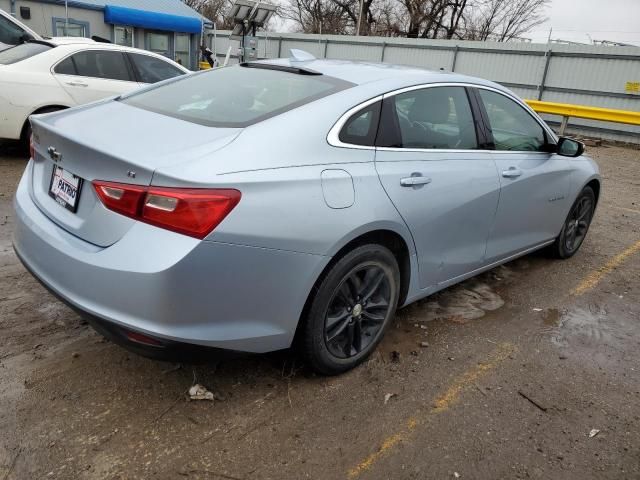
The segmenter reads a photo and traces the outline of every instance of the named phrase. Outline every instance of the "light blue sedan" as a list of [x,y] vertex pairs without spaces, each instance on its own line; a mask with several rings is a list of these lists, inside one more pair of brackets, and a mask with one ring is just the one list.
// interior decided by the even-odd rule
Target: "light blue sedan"
[[312,59],[294,54],[292,58],[243,64],[168,81],[125,96],[33,118],[32,156],[16,193],[15,250],[26,267],[51,291],[86,316],[98,331],[138,352],[156,356],[210,355],[212,350],[266,352],[297,345],[312,367],[323,374],[337,374],[358,365],[375,349],[398,308],[496,266],[545,246],[560,259],[573,256],[583,243],[597,204],[601,183],[597,165],[583,154],[583,144],[556,136],[527,105],[505,88],[489,81],[453,74],[398,66]]

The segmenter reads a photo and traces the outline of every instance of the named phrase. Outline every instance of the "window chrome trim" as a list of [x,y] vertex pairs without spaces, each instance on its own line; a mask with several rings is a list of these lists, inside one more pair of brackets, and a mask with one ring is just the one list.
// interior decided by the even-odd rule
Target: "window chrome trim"
[[370,146],[366,145],[359,145],[342,142],[339,138],[340,132],[348,120],[357,112],[383,99],[383,95],[379,95],[355,106],[344,113],[338,120],[330,130],[327,136],[327,141],[331,146],[362,150],[374,150],[377,148],[373,145]]
[[372,150],[398,152],[426,152],[441,153],[445,152],[454,153],[474,153],[485,152],[501,154],[511,154],[518,153],[550,155],[550,152],[540,152],[524,150],[456,149],[430,149],[408,148],[381,147],[357,145],[342,142],[339,138],[339,134],[342,128],[352,115],[378,101],[407,92],[428,88],[445,87],[464,87],[488,90],[503,95],[525,109],[539,125],[557,143],[558,138],[548,125],[544,122],[530,106],[516,96],[504,91],[490,86],[461,82],[440,82],[436,83],[423,84],[400,88],[380,95],[361,103],[350,109],[342,115],[330,130],[327,136],[327,142],[331,145],[337,147],[362,150]]

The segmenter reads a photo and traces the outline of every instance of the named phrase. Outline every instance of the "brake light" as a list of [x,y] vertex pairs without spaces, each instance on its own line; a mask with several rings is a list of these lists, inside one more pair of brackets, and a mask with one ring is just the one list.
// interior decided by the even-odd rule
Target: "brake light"
[[34,159],[35,157],[35,150],[33,134],[30,136],[29,143],[29,147],[30,159]]
[[242,194],[236,189],[210,189],[176,188],[132,185],[112,182],[93,181],[94,188],[100,200],[106,208],[131,218],[179,233],[202,239],[208,235],[228,214],[238,203]]

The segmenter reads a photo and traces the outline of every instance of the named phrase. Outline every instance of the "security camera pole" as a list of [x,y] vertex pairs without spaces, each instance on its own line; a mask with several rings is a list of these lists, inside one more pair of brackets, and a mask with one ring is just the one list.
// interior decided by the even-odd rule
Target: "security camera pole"
[[241,62],[258,59],[258,56],[256,31],[258,27],[264,26],[276,9],[275,5],[270,4],[256,0],[235,0],[230,11],[230,16],[233,18],[235,25],[230,38],[240,42],[239,56]]
[[68,14],[68,0],[65,0],[65,21],[64,32],[64,36],[68,36],[68,19],[69,21]]

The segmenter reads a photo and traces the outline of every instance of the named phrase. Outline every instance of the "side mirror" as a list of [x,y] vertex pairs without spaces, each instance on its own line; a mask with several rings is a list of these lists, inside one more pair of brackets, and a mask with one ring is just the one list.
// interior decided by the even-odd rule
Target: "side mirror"
[[25,32],[20,38],[20,43],[26,43],[32,40],[34,40],[34,37],[30,34]]
[[566,137],[561,137],[558,142],[556,152],[558,155],[575,158],[581,156],[584,152],[585,147],[583,143],[577,141]]

